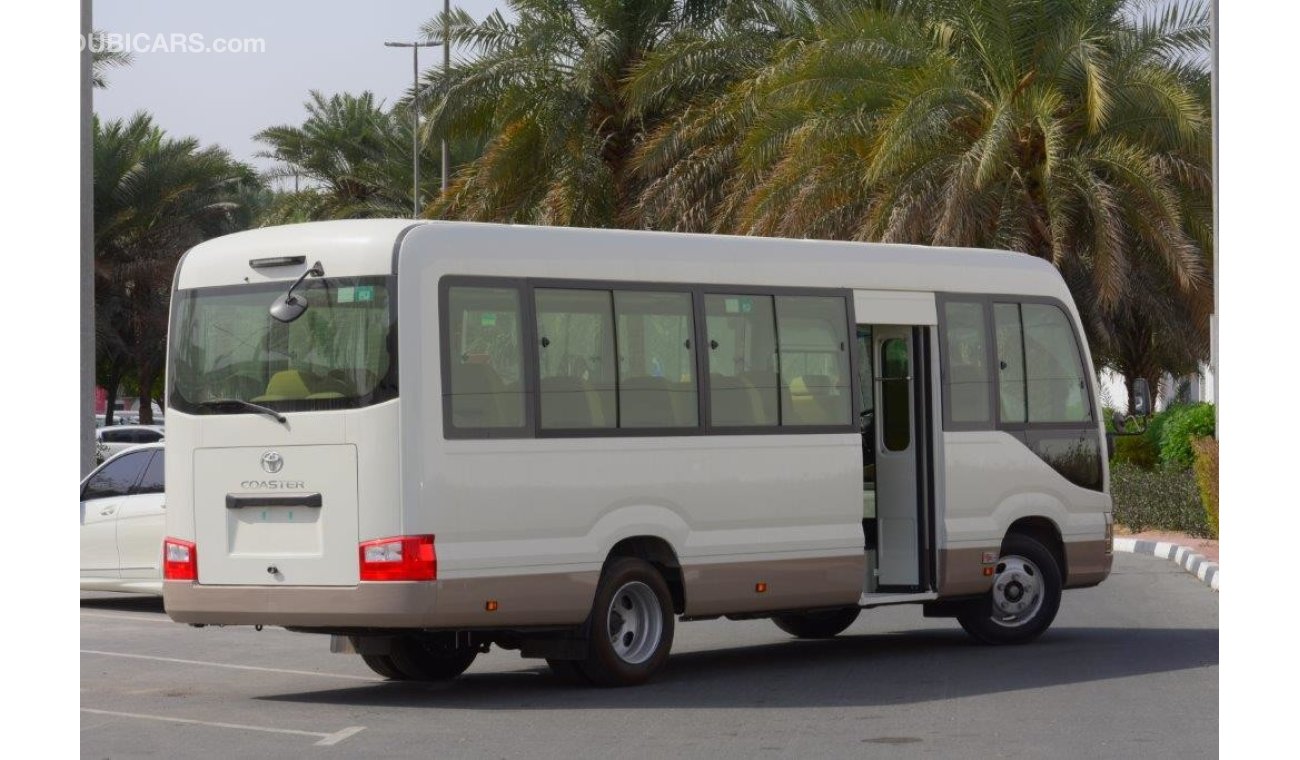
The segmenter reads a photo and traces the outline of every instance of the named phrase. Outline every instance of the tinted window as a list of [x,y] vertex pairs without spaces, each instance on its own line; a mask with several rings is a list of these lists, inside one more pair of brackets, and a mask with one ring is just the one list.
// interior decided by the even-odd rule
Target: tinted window
[[999,389],[999,415],[1002,422],[1022,423],[1026,421],[1025,374],[1024,352],[1019,304],[994,304],[994,315],[997,346]]
[[776,311],[782,389],[781,400],[781,420],[783,425],[846,425],[852,423],[851,385],[849,371],[848,330],[844,299],[833,297],[777,296]]
[[396,351],[388,278],[308,278],[293,293],[310,307],[298,318],[287,323],[274,319],[267,309],[288,288],[284,281],[180,291],[175,295],[174,319],[170,333],[170,405],[186,411],[218,412],[202,402],[224,399],[246,400],[284,411],[356,408],[396,397]]
[[1056,306],[1043,304],[1023,304],[1021,308],[1024,330],[1028,417],[1030,423],[1087,422],[1091,419],[1087,388],[1077,342],[1066,315]]
[[778,382],[774,309],[771,295],[705,295],[706,329],[708,338],[709,398],[712,426],[719,427],[772,426],[778,425]]
[[104,442],[111,443],[125,443],[134,441],[133,431],[111,428],[101,431],[101,438]]
[[690,294],[631,291],[614,291],[614,300],[617,328],[619,425],[624,428],[693,427],[698,424],[698,400],[695,368],[694,324]]
[[88,480],[83,490],[82,500],[87,500],[126,495],[138,479],[154,452],[148,451],[130,453],[115,459]]
[[133,493],[164,493],[164,451],[159,450],[154,453],[139,482],[133,489]]
[[467,429],[480,428],[500,429],[521,428],[525,425],[525,394],[523,381],[519,294],[514,288],[451,287],[448,296],[448,329],[450,372],[449,388],[451,423],[454,427]]
[[882,437],[885,448],[890,451],[905,451],[910,444],[909,360],[907,342],[901,339],[888,339],[881,343],[881,389]]
[[987,365],[987,341],[983,305],[978,302],[954,302],[945,303],[945,325],[944,336],[946,369],[945,394],[951,422],[968,424],[991,423],[990,396],[991,374]]
[[584,429],[617,427],[615,382],[617,361],[615,353],[611,292],[604,290],[537,289],[535,293],[539,351],[541,426],[545,429]]

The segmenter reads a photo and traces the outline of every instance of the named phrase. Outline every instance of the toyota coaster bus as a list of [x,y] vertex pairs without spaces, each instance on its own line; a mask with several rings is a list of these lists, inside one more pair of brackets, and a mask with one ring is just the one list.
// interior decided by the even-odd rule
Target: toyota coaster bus
[[676,621],[767,617],[794,637],[834,637],[868,607],[921,603],[925,615],[954,617],[975,638],[994,645],[1028,642],[1052,624],[1064,589],[1097,585],[1110,573],[1112,544],[1105,433],[1078,314],[1063,280],[1048,262],[1020,253],[878,244],[440,222],[365,220],[301,224],[241,232],[202,243],[188,252],[176,271],[169,336],[163,600],[172,620],[195,625],[267,625],[332,636],[331,649],[359,654],[373,670],[392,679],[455,678],[492,644],[543,659],[565,679],[612,686],[641,683],[666,665]]

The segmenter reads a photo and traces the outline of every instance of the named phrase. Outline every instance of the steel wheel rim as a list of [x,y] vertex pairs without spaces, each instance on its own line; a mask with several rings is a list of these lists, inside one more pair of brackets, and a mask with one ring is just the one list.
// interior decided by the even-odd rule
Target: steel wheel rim
[[992,621],[1001,626],[1011,628],[1019,627],[1034,618],[1043,605],[1045,593],[1042,573],[1032,561],[1017,555],[1009,555],[999,560],[994,578],[992,592]]
[[607,629],[613,650],[620,660],[630,664],[640,664],[649,659],[659,647],[663,633],[663,616],[657,596],[647,584],[634,580],[621,586],[612,597],[607,613]]

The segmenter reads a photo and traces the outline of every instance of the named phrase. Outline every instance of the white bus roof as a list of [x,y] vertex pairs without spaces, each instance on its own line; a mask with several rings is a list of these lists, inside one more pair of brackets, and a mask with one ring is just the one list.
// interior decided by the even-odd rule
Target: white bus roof
[[433,267],[436,272],[491,276],[734,284],[755,284],[913,291],[997,293],[1050,296],[1072,302],[1065,284],[1051,263],[1027,254],[981,249],[776,238],[393,219],[315,222],[254,229],[217,238],[198,245],[186,255],[176,281],[179,288],[291,279],[301,273],[301,267],[251,268],[250,259],[304,255],[308,264],[321,259],[327,276],[381,275],[393,272],[396,245],[403,232],[400,269]]

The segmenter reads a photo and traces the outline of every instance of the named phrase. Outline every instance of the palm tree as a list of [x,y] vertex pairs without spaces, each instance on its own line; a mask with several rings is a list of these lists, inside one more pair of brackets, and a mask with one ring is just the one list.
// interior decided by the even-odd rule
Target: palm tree
[[133,57],[130,53],[108,46],[103,31],[94,31],[91,35],[91,39],[85,42],[91,46],[92,62],[92,86],[96,89],[107,89],[108,83],[106,75],[108,70],[129,66],[133,61]]
[[1049,259],[1067,276],[1078,302],[1089,305],[1091,336],[1099,347],[1116,336],[1105,327],[1122,306],[1137,314],[1154,277],[1192,306],[1204,300],[1209,270],[1210,125],[1205,54],[1209,40],[1208,12],[1202,3],[1163,6],[1138,0],[809,0],[773,27],[775,42],[724,95],[697,99],[680,118],[662,125],[642,144],[635,163],[646,179],[679,176],[683,181],[650,181],[639,205],[649,223],[729,232],[1008,248]]
[[[642,184],[631,169],[630,159],[648,126],[663,116],[660,110],[628,101],[627,78],[643,59],[674,39],[688,39],[722,20],[729,7],[744,4],[719,0],[510,0],[515,21],[506,21],[498,11],[477,23],[463,12],[452,13],[444,30],[441,16],[426,24],[423,32],[434,39],[448,38],[475,56],[455,63],[446,76],[437,68],[425,73],[422,86],[431,103],[428,133],[486,141],[482,155],[459,170],[449,192],[429,207],[432,214],[471,219],[601,227],[636,224],[635,210]],[[676,81],[676,88],[694,89],[701,83]]]
[[[271,221],[290,221],[408,215],[411,205],[411,126],[382,108],[371,92],[326,96],[314,90],[306,104],[307,117],[300,126],[288,125],[273,126],[258,133],[255,138],[271,147],[258,155],[280,161],[285,168],[271,174],[272,179],[298,175],[306,180],[309,188],[278,198],[272,209]],[[426,176],[436,176],[436,161],[421,156]]]
[[163,368],[171,276],[182,252],[200,241],[242,227],[239,199],[258,182],[251,168],[233,160],[219,147],[200,148],[195,139],[171,139],[143,112],[127,120],[93,123],[94,154],[95,278],[97,363],[105,389],[115,395],[120,380],[132,379],[140,390],[142,423],[152,421],[150,402]]

